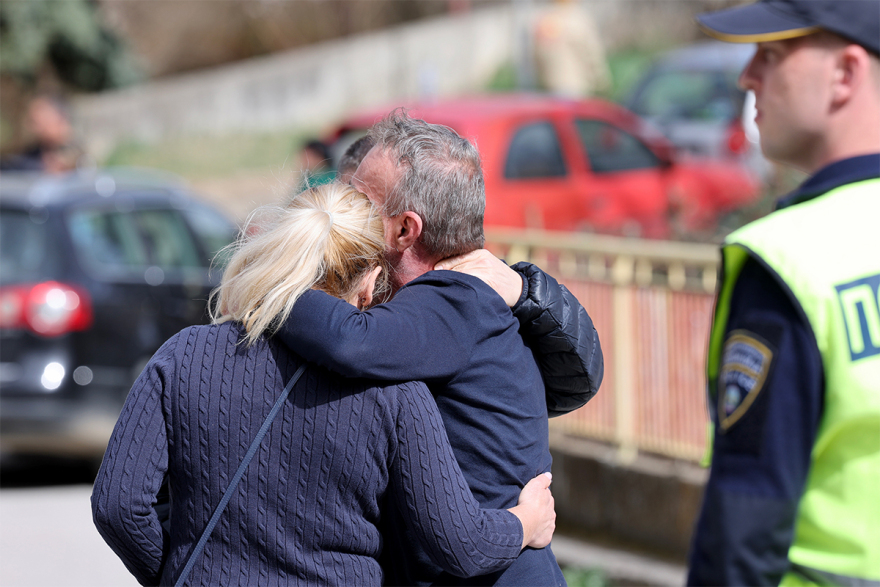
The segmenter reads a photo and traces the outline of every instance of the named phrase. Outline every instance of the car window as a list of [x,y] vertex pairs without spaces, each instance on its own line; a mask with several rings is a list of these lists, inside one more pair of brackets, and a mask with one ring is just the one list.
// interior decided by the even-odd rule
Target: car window
[[74,211],[68,218],[69,227],[77,255],[86,263],[106,271],[118,272],[133,268],[141,268],[147,265],[147,253],[131,215],[121,212],[85,209]]
[[699,121],[729,121],[739,116],[743,105],[743,95],[736,87],[736,74],[724,74],[720,71],[695,71],[680,70],[660,72],[651,77],[638,93],[630,108],[642,116],[661,119],[685,119]]
[[223,249],[237,237],[238,229],[232,222],[219,212],[207,206],[194,203],[182,210],[197,237],[201,242],[204,250],[213,267],[224,267],[231,253],[228,249]]
[[206,266],[199,255],[199,250],[183,217],[178,211],[165,209],[138,210],[135,216],[146,246],[150,263],[164,269],[193,268]]
[[204,265],[192,235],[179,211],[168,209],[151,209],[123,212],[115,210],[86,208],[73,211],[67,220],[77,254],[87,264],[103,272],[118,273],[141,270],[148,266],[157,266],[165,270],[203,267]]
[[616,127],[601,121],[594,120],[578,119],[576,125],[579,137],[589,159],[588,163],[592,171],[597,174],[639,169],[658,167],[660,163],[659,159],[647,146],[634,136]]
[[53,276],[60,260],[58,256],[52,248],[52,240],[43,218],[34,219],[28,212],[20,210],[4,210],[0,214],[0,283],[7,284],[43,280]]
[[552,124],[549,120],[525,125],[517,130],[510,144],[504,170],[504,177],[508,179],[517,179],[566,176],[566,170],[558,137]]

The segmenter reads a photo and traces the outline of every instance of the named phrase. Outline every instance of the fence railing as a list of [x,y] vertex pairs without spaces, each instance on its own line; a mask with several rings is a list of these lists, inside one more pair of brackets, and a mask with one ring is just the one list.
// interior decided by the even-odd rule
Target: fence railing
[[509,263],[526,260],[536,264],[565,284],[587,309],[599,333],[605,359],[605,378],[597,396],[581,409],[551,421],[551,426],[568,434],[582,436],[617,444],[620,459],[626,462],[642,451],[688,460],[698,460],[704,452],[707,438],[705,386],[705,359],[720,255],[716,245],[628,239],[601,235],[494,228],[486,230],[487,248]]

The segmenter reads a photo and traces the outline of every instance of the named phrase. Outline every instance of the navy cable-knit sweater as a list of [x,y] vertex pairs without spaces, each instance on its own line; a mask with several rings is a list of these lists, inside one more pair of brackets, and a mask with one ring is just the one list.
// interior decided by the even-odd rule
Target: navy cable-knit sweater
[[[435,562],[457,575],[474,575],[504,568],[516,559],[522,542],[522,528],[515,515],[503,510],[482,510],[470,492],[453,455],[436,406],[424,383],[379,385],[358,379],[345,379],[314,365],[308,367],[276,418],[190,576],[190,585],[378,585],[384,580],[377,559],[382,547],[378,526],[386,503],[403,513],[409,531]],[[110,441],[92,493],[93,517],[100,533],[142,585],[173,584],[270,408],[302,360],[274,341],[261,339],[250,347],[240,343],[243,329],[235,323],[187,328],[164,343],[133,386]],[[164,532],[154,505],[166,471],[170,482],[171,505],[170,536]]]

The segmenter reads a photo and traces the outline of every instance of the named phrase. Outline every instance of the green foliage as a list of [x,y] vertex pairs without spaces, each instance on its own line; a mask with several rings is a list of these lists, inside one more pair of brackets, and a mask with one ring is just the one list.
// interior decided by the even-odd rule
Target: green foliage
[[606,96],[610,100],[618,102],[622,101],[638,80],[648,69],[658,52],[639,49],[631,49],[609,55],[608,64],[612,81],[612,85]]
[[95,3],[87,0],[3,0],[0,4],[0,72],[33,81],[42,65],[47,62],[52,64],[61,80],[78,89],[93,91],[125,85],[137,80],[140,76],[132,59],[117,37],[102,25]]
[[518,90],[518,78],[515,65],[510,60],[499,67],[487,85],[487,91],[492,92],[513,92]]
[[305,136],[292,132],[265,134],[239,134],[215,137],[211,136],[193,136],[168,139],[155,144],[128,142],[118,145],[102,163],[106,165],[147,167],[165,170],[191,179],[196,178],[227,177],[239,172],[260,169],[290,170],[298,164],[298,147]]
[[[611,87],[607,90],[600,92],[597,96],[612,101],[619,102],[623,100],[627,93],[650,66],[661,50],[628,49],[610,54],[607,59],[608,66],[611,78]],[[499,67],[485,88],[490,92],[513,92],[519,90],[518,80],[516,68],[513,62],[508,61]]]
[[588,569],[576,567],[566,567],[562,569],[563,575],[569,587],[610,587],[611,583],[603,571],[596,569]]

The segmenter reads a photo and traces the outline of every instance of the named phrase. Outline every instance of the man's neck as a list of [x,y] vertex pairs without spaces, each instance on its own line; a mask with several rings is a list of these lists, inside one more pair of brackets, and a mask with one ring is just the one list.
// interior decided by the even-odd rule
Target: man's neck
[[442,259],[428,254],[418,246],[414,246],[401,253],[397,259],[388,258],[392,266],[391,272],[393,290],[395,291],[404,285],[426,273],[433,270],[435,264]]

